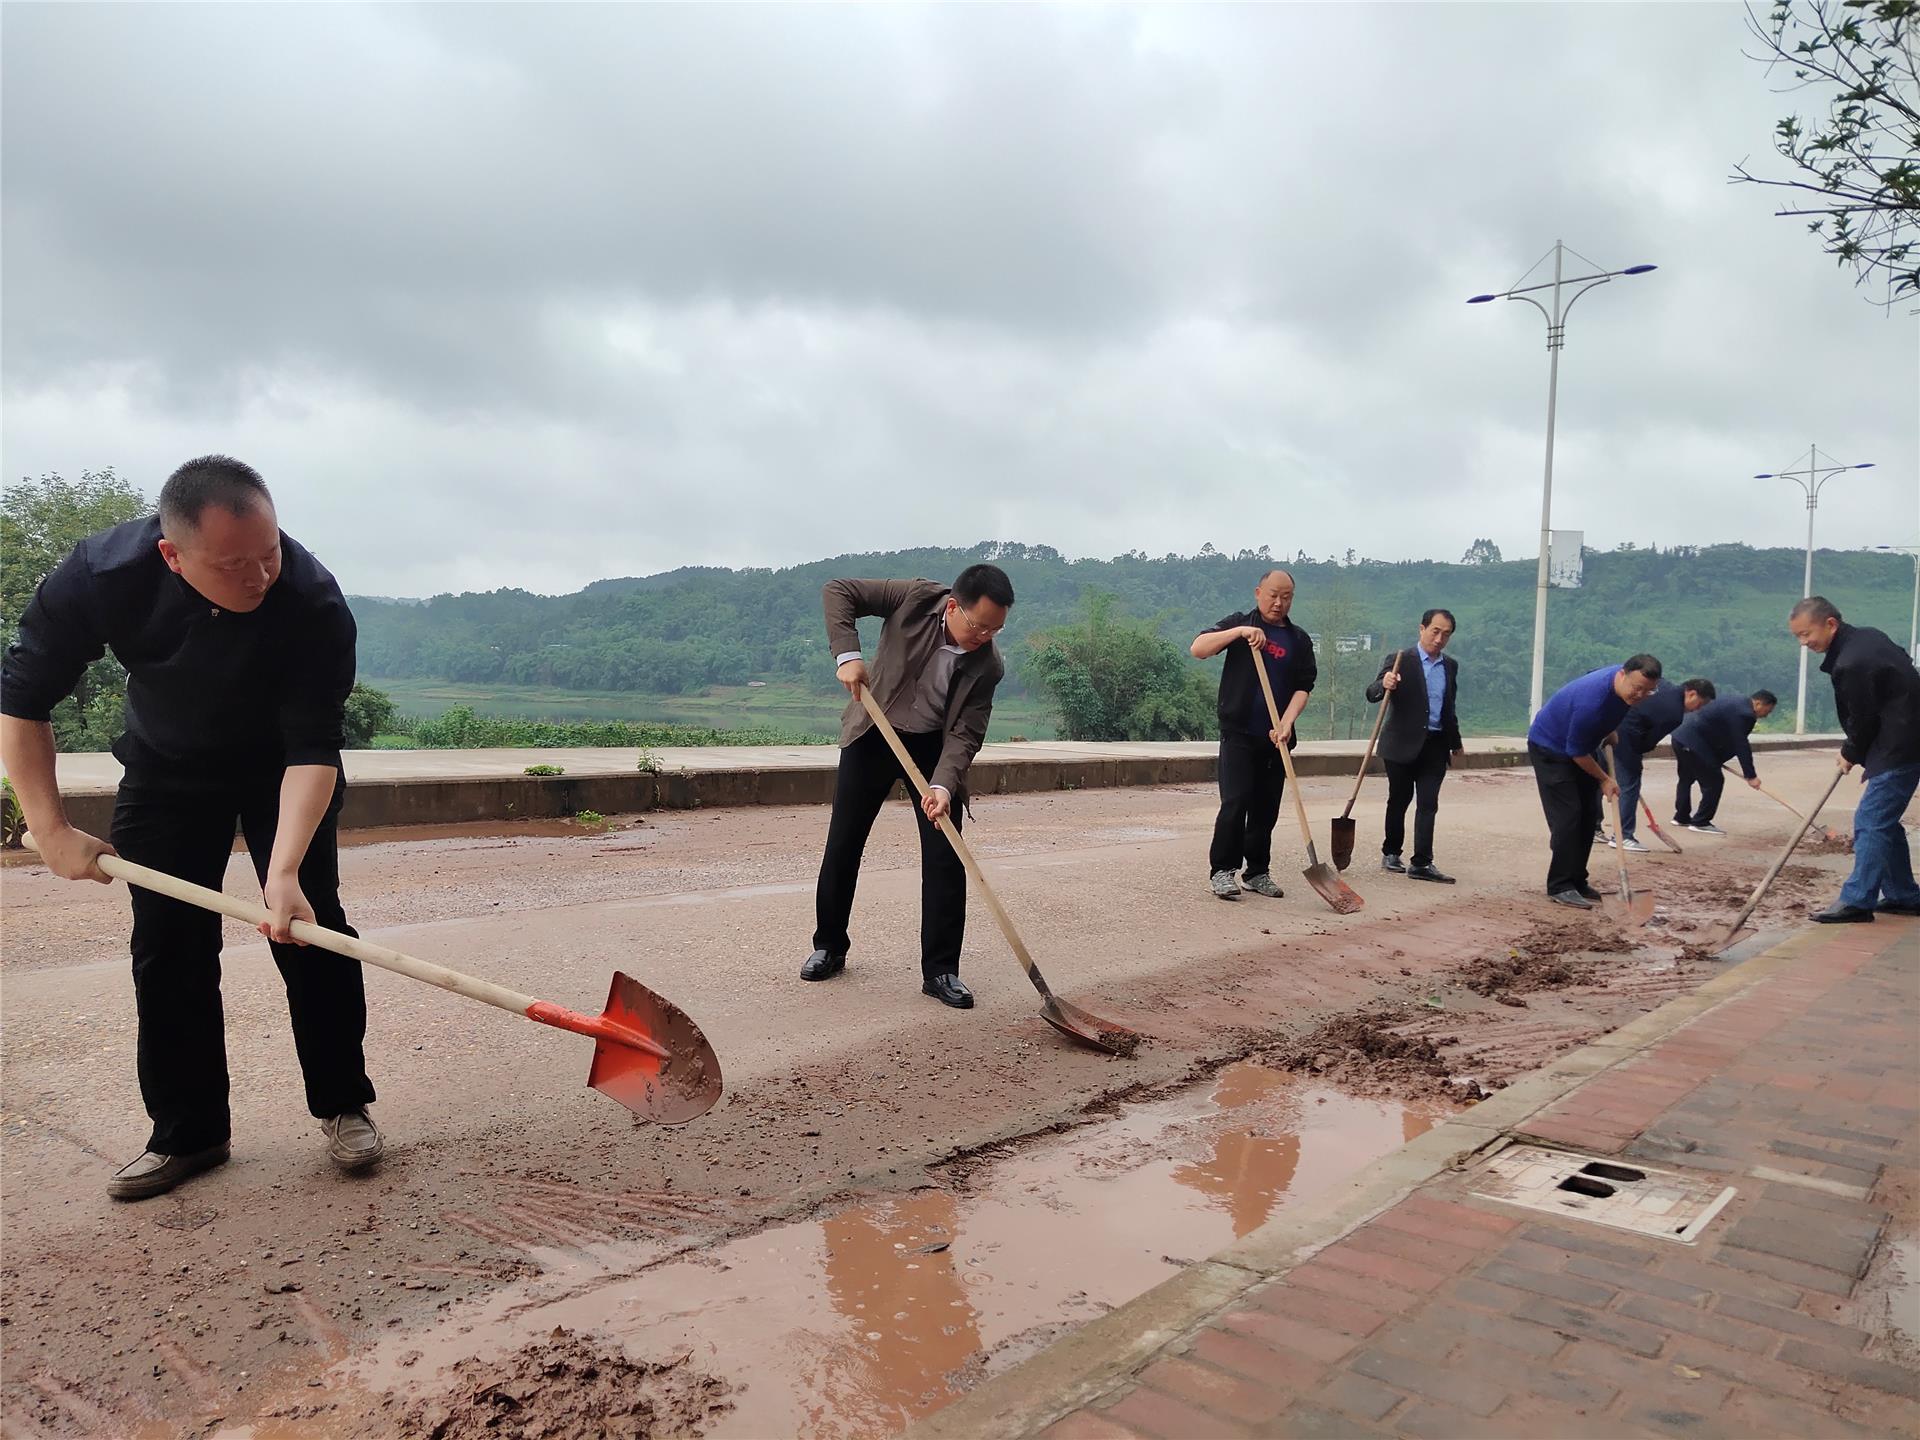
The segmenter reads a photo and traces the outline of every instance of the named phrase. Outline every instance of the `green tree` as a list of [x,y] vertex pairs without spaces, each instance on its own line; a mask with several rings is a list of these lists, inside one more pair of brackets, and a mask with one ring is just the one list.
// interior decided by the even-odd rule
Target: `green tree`
[[385,692],[356,681],[346,702],[344,724],[347,748],[367,749],[375,735],[392,732],[396,717],[394,701]]
[[1206,738],[1215,724],[1212,692],[1206,677],[1191,667],[1178,648],[1146,623],[1119,617],[1111,593],[1090,593],[1085,600],[1085,621],[1032,635],[1026,667],[1059,713],[1063,737],[1078,740],[1173,740]]
[[[0,496],[0,628],[6,644],[13,643],[22,614],[43,578],[86,536],[150,513],[151,505],[138,489],[108,468],[83,473],[77,482],[54,473],[8,485]],[[52,715],[57,746],[66,751],[106,749],[119,734],[125,694],[125,673],[109,654],[88,667],[71,697],[56,707]]]
[[1840,266],[1853,268],[1857,283],[1884,282],[1884,304],[1920,295],[1920,115],[1920,81],[1913,26],[1920,13],[1920,0],[1778,0],[1764,22],[1750,11],[1747,24],[1761,51],[1750,57],[1791,78],[1789,89],[1808,93],[1824,103],[1825,114],[1787,116],[1775,124],[1774,149],[1797,172],[1787,179],[1753,175],[1743,163],[1734,167],[1733,180],[1794,191],[1814,198],[1777,215],[1811,218],[1807,228]]

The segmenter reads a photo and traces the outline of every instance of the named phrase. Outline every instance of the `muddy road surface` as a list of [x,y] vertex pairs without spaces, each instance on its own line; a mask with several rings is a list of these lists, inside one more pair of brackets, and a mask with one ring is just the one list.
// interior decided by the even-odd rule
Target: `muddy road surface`
[[[700,1023],[722,1059],[727,1094],[708,1116],[678,1129],[649,1128],[585,1087],[591,1043],[370,969],[368,1055],[389,1156],[370,1176],[338,1176],[304,1107],[279,978],[257,936],[229,927],[225,987],[235,1126],[232,1162],[160,1199],[116,1206],[102,1187],[147,1135],[135,1079],[124,889],[62,884],[32,864],[6,867],[0,938],[3,1419],[7,1435],[481,1435],[570,1435],[584,1412],[617,1434],[886,1434],[1508,1080],[1718,972],[1697,944],[1732,915],[1793,822],[1763,797],[1730,784],[1717,838],[1681,834],[1686,854],[1633,857],[1661,922],[1638,938],[1549,905],[1540,893],[1546,836],[1528,772],[1455,775],[1444,790],[1438,861],[1460,884],[1433,886],[1378,872],[1380,781],[1363,793],[1353,882],[1368,908],[1337,917],[1305,886],[1297,828],[1277,828],[1275,871],[1287,897],[1222,903],[1206,891],[1209,787],[1070,793],[981,800],[968,832],[1056,991],[1151,1038],[1129,1061],[1071,1047],[1039,1019],[1037,999],[976,896],[962,965],[979,1005],[955,1012],[918,993],[918,846],[904,805],[885,813],[868,854],[848,972],[827,984],[802,984],[824,808],[659,814],[603,832],[360,836],[341,855],[348,914],[370,938],[580,1009],[598,1011],[616,968],[668,995]],[[1796,860],[1758,919],[1788,925],[1835,894],[1848,857],[1814,852]],[[1768,757],[1768,784],[1799,802],[1819,794],[1830,756]],[[1346,786],[1307,781],[1320,844]],[[1672,768],[1656,764],[1648,795],[1664,798]],[[1598,849],[1595,883],[1610,884],[1612,851]],[[256,894],[239,857],[228,888]]]

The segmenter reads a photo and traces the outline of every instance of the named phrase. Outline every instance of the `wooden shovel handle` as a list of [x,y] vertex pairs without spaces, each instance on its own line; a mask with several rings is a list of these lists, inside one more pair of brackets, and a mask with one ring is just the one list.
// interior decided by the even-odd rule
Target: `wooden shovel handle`
[[[328,930],[301,920],[293,920],[290,933],[307,944],[442,988],[450,992],[523,1015],[537,1003],[536,998],[358,938]],[[269,922],[271,913],[263,906],[112,855],[101,855],[96,862],[103,873],[182,902],[256,926]],[[22,837],[31,848],[31,837]]]
[[1621,899],[1629,902],[1633,899],[1629,881],[1624,840],[1625,836],[1621,797],[1617,784],[1613,759],[1615,746],[1605,744],[1602,748],[1602,758],[1608,778],[1615,783],[1616,789],[1613,797],[1614,833]]
[[1785,864],[1812,825],[1814,820],[1837,786],[1843,772],[1836,767],[1833,777],[1812,810],[1808,813],[1755,889],[1727,931],[1730,937],[1736,934],[1746,922],[1783,869]]
[[[1295,772],[1291,762],[1289,747],[1284,740],[1278,745],[1288,781],[1288,790],[1293,799],[1310,865],[1319,864],[1311,836],[1311,829]],[[1274,732],[1278,733],[1281,727],[1281,720],[1275,697],[1262,655],[1256,654],[1253,658],[1253,667],[1259,680]]]
[[[1051,1000],[1052,994],[1017,930],[960,832],[944,814],[936,823],[956,852],[968,874],[980,891],[1016,958],[1041,994]],[[931,793],[931,787],[866,685],[860,685],[857,694],[873,723],[898,760],[921,799]]]
[[[1341,818],[1349,818],[1362,786],[1382,728],[1387,710],[1396,691],[1389,690],[1384,695],[1351,793]],[[1390,667],[1396,675],[1400,674],[1399,664],[1406,652],[1398,649],[1395,653]]]

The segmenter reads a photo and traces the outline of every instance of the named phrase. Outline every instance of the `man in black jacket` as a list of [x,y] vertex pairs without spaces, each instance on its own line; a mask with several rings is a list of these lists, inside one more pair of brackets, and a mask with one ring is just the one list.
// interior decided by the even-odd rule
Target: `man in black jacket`
[[1837,902],[1811,917],[1824,924],[1872,921],[1876,912],[1920,916],[1920,887],[1914,879],[1909,844],[1901,819],[1920,782],[1920,678],[1910,657],[1880,630],[1846,624],[1837,609],[1822,596],[1804,598],[1790,613],[1789,628],[1803,646],[1824,658],[1820,669],[1832,679],[1838,718],[1846,737],[1837,762],[1842,773],[1860,765],[1866,786],[1854,813],[1854,864]]
[[[1382,723],[1379,748],[1389,779],[1381,868],[1424,881],[1451,884],[1455,881],[1434,865],[1433,845],[1440,787],[1451,761],[1464,753],[1457,721],[1457,661],[1443,653],[1456,627],[1451,611],[1435,608],[1424,612],[1415,648],[1391,655],[1366,693],[1369,702],[1384,703],[1392,696]],[[1407,805],[1418,795],[1412,864],[1402,863]]]
[[[1275,899],[1284,894],[1270,874],[1271,838],[1283,794],[1285,774],[1279,747],[1296,745],[1294,725],[1318,677],[1311,638],[1288,618],[1295,585],[1288,571],[1267,571],[1255,589],[1256,608],[1226,617],[1196,638],[1189,649],[1195,658],[1205,659],[1226,652],[1217,705],[1221,733],[1218,775],[1221,803],[1209,852],[1211,892],[1223,900],[1237,900],[1242,887]],[[1281,711],[1279,731],[1274,731],[1254,666],[1256,655],[1265,667]],[[1235,879],[1244,862],[1244,883]]]
[[[1687,717],[1672,736],[1678,775],[1674,823],[1704,834],[1725,835],[1713,821],[1724,786],[1723,763],[1737,758],[1747,785],[1758,790],[1760,785],[1748,737],[1758,720],[1770,714],[1778,702],[1773,693],[1764,689],[1747,696],[1718,697]],[[1701,797],[1697,807],[1691,807],[1691,791],[1697,784]]]
[[[340,757],[344,710],[355,672],[355,624],[335,580],[310,552],[280,531],[271,497],[256,471],[222,455],[181,465],[162,488],[157,515],[89,536],[42,582],[0,669],[0,749],[37,847],[54,875],[110,883],[97,861],[112,853],[213,889],[222,887],[238,822],[272,918],[262,926],[284,979],[309,1109],[322,1123],[335,1165],[355,1171],[380,1159],[382,1142],[365,1108],[375,1099],[362,1056],[366,1011],[360,963],[291,941],[295,918],[352,936],[338,898],[336,824],[344,794]],[[144,889],[132,888],[132,965],[138,1017],[137,1071],[153,1129],[145,1152],[108,1180],[109,1195],[128,1201],[162,1193],[229,1157],[230,1110],[220,985],[221,917]],[[70,825],[57,788],[50,711],[107,648],[128,671],[125,731],[113,748],[124,768],[108,843]]]
[[1684,719],[1718,697],[1712,681],[1695,677],[1678,685],[1663,679],[1652,696],[1633,707],[1619,726],[1613,754],[1615,780],[1619,787],[1620,827],[1622,834],[1619,842],[1630,852],[1645,853],[1647,847],[1635,837],[1644,757],[1681,726]]

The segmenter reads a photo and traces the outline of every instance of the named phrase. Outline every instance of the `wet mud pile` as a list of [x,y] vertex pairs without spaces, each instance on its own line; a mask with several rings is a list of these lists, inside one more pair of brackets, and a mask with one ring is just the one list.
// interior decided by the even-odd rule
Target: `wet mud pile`
[[1306,1073],[1357,1094],[1442,1095],[1458,1099],[1461,1093],[1452,1084],[1434,1037],[1398,1035],[1389,1027],[1402,1018],[1397,1012],[1337,1016],[1303,1038],[1263,1058],[1264,1062],[1286,1070]]
[[602,1353],[573,1331],[558,1327],[544,1340],[497,1360],[464,1359],[450,1368],[451,1385],[435,1398],[405,1406],[390,1400],[390,1411],[361,1435],[398,1435],[410,1440],[571,1440],[651,1440],[655,1437],[704,1435],[705,1426],[734,1408],[727,1381],[689,1368],[687,1355],[664,1363],[634,1363],[616,1350]]

